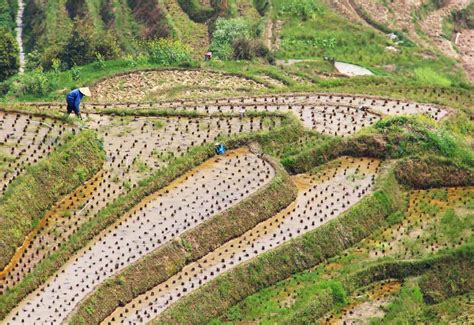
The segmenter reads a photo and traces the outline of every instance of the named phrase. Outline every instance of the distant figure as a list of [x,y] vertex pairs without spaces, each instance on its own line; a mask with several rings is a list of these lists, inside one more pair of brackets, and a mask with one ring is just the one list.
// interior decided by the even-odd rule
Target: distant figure
[[82,117],[80,113],[80,104],[83,97],[86,96],[90,97],[91,95],[90,89],[87,87],[83,87],[85,88],[80,88],[72,90],[67,96],[66,98],[67,104],[67,113],[68,115],[74,112],[78,118],[82,119]]
[[224,144],[220,143],[216,143],[215,146],[215,150],[216,154],[220,155],[224,155],[225,153],[225,148]]
[[206,60],[204,61],[209,61],[211,60],[213,56],[212,51],[211,53],[210,51],[206,53],[204,59]]

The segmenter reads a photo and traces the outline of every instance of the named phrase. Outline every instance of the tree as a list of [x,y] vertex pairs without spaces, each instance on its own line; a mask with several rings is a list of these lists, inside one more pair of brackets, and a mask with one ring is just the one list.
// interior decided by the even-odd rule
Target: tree
[[11,33],[7,30],[3,28],[0,28],[0,81],[4,80],[18,72],[19,66],[19,50],[16,41]]
[[92,22],[87,19],[76,18],[74,22],[74,27],[71,35],[64,47],[59,54],[59,59],[66,64],[66,66],[70,68],[76,65],[79,66],[94,62],[99,54],[106,60],[115,58],[120,54],[115,39],[109,34],[97,33],[94,29]]

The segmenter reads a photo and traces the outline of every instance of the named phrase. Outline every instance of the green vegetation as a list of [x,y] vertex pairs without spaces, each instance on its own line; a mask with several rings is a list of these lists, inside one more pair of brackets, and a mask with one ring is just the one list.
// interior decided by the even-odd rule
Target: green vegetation
[[[392,303],[387,306],[387,312],[383,319],[384,323],[394,323],[398,324],[402,323],[419,322],[435,322],[443,324],[456,323],[467,323],[469,315],[465,314],[468,309],[469,302],[473,297],[473,292],[463,295],[450,298],[436,305],[430,305],[425,302],[416,279],[408,279],[403,285],[401,290]],[[372,324],[383,321],[379,319],[373,319]]]
[[219,18],[216,22],[210,49],[217,57],[223,60],[228,60],[233,58],[233,43],[239,39],[248,39],[256,37],[256,26],[252,26],[252,22],[243,18],[223,19]]
[[0,28],[5,28],[7,31],[14,32],[16,25],[15,23],[16,13],[18,9],[18,5],[17,1],[13,0],[0,0]]
[[[221,313],[220,321],[250,321],[254,322],[295,324],[316,322],[330,311],[332,315],[337,315],[342,308],[350,304],[356,305],[370,299],[364,298],[367,286],[378,286],[376,282],[390,278],[394,278],[404,282],[401,290],[387,307],[387,312],[383,319],[375,319],[372,323],[403,323],[432,322],[448,315],[455,316],[467,311],[467,307],[454,309],[427,304],[427,300],[437,297],[444,304],[450,307],[461,298],[450,300],[449,297],[472,291],[472,276],[470,270],[473,264],[472,243],[472,201],[474,197],[473,189],[435,189],[427,191],[413,191],[410,197],[409,211],[390,215],[384,230],[375,231],[367,239],[312,269],[293,275],[285,280],[249,296]],[[333,294],[326,290],[331,283],[341,285],[346,295],[344,299],[335,300]],[[435,244],[440,250],[430,250]],[[414,280],[410,277],[419,275],[423,276]]]
[[177,40],[176,41],[172,41],[164,39],[160,39],[162,40],[150,41],[144,44],[143,48],[145,48],[147,53],[149,62],[153,64],[157,64],[161,66],[192,66],[192,60],[191,49]]
[[5,28],[0,26],[0,82],[17,73],[19,68],[18,47],[16,41],[10,32]]
[[[319,145],[311,147],[285,159],[283,163],[286,167],[296,173],[309,171],[315,163],[321,163],[341,155],[365,156],[384,159],[396,159],[406,157],[418,157],[418,164],[402,171],[406,174],[402,178],[412,185],[424,183],[428,186],[441,185],[443,179],[449,180],[450,175],[456,168],[461,168],[459,176],[461,180],[471,184],[472,178],[462,176],[473,172],[473,167],[474,156],[469,144],[464,138],[462,131],[449,122],[437,123],[425,117],[402,116],[400,117],[388,117],[367,128],[351,137],[345,138],[332,138]],[[430,183],[422,175],[417,175],[415,171],[428,170],[433,167],[437,166],[439,174]],[[468,129],[472,128],[472,124],[462,115],[457,120]],[[416,160],[411,159],[407,164],[416,164]],[[415,176],[423,179],[416,180]]]
[[49,156],[35,165],[28,167],[26,171],[12,182],[0,199],[1,220],[2,226],[0,232],[0,268],[2,269],[8,264],[16,249],[22,244],[25,237],[33,228],[47,211],[64,195],[72,191],[97,172],[102,166],[105,157],[102,149],[102,145],[92,131],[84,131],[76,135],[69,135],[65,140],[64,144],[55,149]]
[[210,7],[204,6],[197,0],[178,0],[179,4],[185,13],[194,21],[199,23],[203,23],[207,21],[213,17],[216,13],[216,8],[219,1],[213,0],[214,7]]

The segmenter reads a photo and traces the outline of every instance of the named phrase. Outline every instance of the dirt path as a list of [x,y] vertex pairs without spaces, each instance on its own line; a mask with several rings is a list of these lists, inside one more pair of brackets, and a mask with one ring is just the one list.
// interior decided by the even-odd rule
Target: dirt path
[[117,309],[103,324],[114,323],[124,323],[128,324],[143,323],[149,321],[178,300],[226,271],[292,239],[314,229],[336,217],[348,209],[363,197],[371,192],[374,178],[380,165],[380,161],[367,159],[343,158],[334,167],[326,169],[316,176],[302,175],[295,176],[294,180],[300,192],[295,202],[277,215],[261,223],[241,236],[225,244],[196,262],[188,265],[180,272],[155,288],[138,297],[125,306]]
[[[189,119],[185,118],[121,117],[102,116],[93,114],[87,117],[91,120],[87,123],[102,136],[107,154],[107,161],[100,176],[95,178],[91,183],[86,183],[63,205],[59,204],[46,214],[46,220],[26,238],[22,248],[12,260],[10,265],[0,273],[0,293],[22,280],[38,263],[51,254],[85,222],[111,202],[157,170],[166,167],[170,161],[184,154],[191,147],[214,142],[218,135],[227,135],[267,129],[278,124],[263,123],[261,118],[198,118]],[[12,118],[17,115],[9,114],[5,116]],[[19,121],[23,121],[24,117],[20,114]],[[279,119],[275,119],[274,123],[279,123]],[[24,124],[16,124],[23,128]],[[32,132],[37,132],[35,127]]]
[[265,45],[268,49],[273,50],[273,39],[274,35],[273,34],[274,22],[272,18],[268,16],[265,27],[264,42]]
[[460,58],[459,54],[454,48],[453,43],[442,36],[442,28],[443,20],[455,10],[460,10],[466,7],[470,2],[470,0],[450,0],[446,5],[439,9],[434,11],[427,16],[420,24],[422,29],[431,39],[439,50],[444,54],[452,57],[458,59]]
[[22,323],[61,323],[78,302],[86,296],[97,285],[161,245],[172,240],[187,230],[194,227],[222,211],[236,204],[269,182],[274,177],[274,169],[268,164],[243,148],[212,159],[178,179],[162,190],[152,195],[143,201],[112,227],[103,232],[96,241],[83,250],[57,273],[53,279],[30,295],[7,317],[6,322],[11,324]]
[[19,52],[19,62],[20,66],[19,68],[19,72],[22,73],[24,72],[25,62],[25,55],[23,43],[23,17],[24,13],[25,5],[23,0],[18,0],[18,11],[16,19],[16,40],[18,44]]

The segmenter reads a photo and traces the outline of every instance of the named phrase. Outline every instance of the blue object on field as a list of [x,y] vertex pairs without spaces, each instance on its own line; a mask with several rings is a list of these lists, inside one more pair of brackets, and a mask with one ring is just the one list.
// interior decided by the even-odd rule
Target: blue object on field
[[218,155],[224,155],[225,153],[225,148],[224,144],[217,144],[215,150]]

